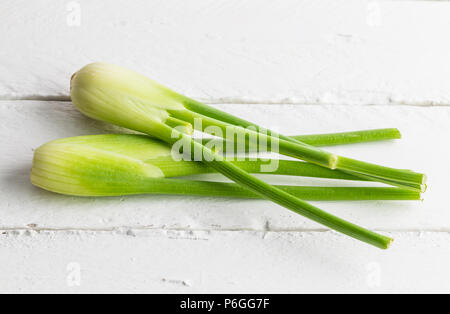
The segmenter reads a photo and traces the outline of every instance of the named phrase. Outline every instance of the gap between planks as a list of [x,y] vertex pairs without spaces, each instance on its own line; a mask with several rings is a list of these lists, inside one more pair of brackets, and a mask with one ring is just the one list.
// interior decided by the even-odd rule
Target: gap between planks
[[[339,234],[331,230],[327,229],[274,229],[267,227],[263,229],[241,228],[231,228],[221,229],[217,228],[205,229],[175,228],[148,227],[130,226],[121,226],[106,228],[69,228],[34,227],[8,227],[4,226],[0,228],[0,234],[22,234],[27,232],[44,233],[110,233],[120,235],[133,235],[137,232],[174,232],[187,233],[193,235],[196,233],[243,233],[255,233],[259,234],[276,233],[293,233],[302,234],[325,233]],[[378,228],[373,231],[387,233],[424,234],[422,233],[450,234],[450,229],[441,228],[435,229],[431,228],[427,229],[388,229]]]
[[[235,104],[254,105],[338,105],[346,105],[345,103],[328,103],[321,101],[296,101],[287,99],[269,100],[262,100],[242,98],[232,98],[225,97],[217,99],[210,99],[194,98],[203,103],[213,105],[218,105],[222,104],[229,105]],[[29,95],[31,96],[16,97],[0,96],[0,101],[12,101],[10,102],[28,101],[64,102],[71,102],[70,96],[47,96]],[[347,105],[375,106],[383,105],[402,106],[427,107],[445,107],[450,106],[450,103],[444,103],[431,101],[417,102],[389,101],[385,104],[371,103],[349,104]]]

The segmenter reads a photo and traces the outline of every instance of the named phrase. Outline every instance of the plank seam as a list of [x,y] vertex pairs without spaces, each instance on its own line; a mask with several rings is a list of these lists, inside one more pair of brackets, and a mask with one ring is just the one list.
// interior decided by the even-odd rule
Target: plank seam
[[[207,233],[212,232],[240,232],[263,233],[323,233],[328,232],[335,233],[334,231],[327,229],[280,229],[266,228],[262,229],[240,228],[216,229],[201,229],[179,228],[132,227],[130,226],[120,226],[122,227],[98,228],[61,228],[39,227],[0,227],[0,233],[13,233],[34,232],[39,233],[44,232],[57,233],[61,232],[74,233],[105,233],[122,234],[127,235],[134,232],[144,231],[171,232]],[[379,232],[398,233],[450,233],[450,229],[388,229],[378,228],[373,230]]]
[[[322,102],[307,102],[305,101],[301,102],[285,100],[273,100],[264,101],[235,98],[206,99],[196,98],[201,102],[211,105],[269,105],[307,105],[305,106],[315,105],[350,106],[385,106],[383,105],[395,106],[430,107],[446,107],[450,106],[450,103],[435,102],[431,101],[423,102],[411,102],[391,101],[384,104],[372,103],[347,104],[341,103],[338,104]],[[70,96],[31,96],[29,97],[0,97],[0,102],[14,102],[27,101],[31,102],[33,101],[40,102],[38,101],[47,102],[71,102]]]

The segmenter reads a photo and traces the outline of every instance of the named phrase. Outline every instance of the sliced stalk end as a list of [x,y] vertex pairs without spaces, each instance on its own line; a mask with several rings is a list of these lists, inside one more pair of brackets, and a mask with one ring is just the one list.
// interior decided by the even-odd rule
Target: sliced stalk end
[[165,122],[169,127],[175,128],[180,132],[188,135],[192,135],[194,133],[194,129],[191,123],[183,121],[173,117],[168,117]]
[[386,249],[385,247],[386,250],[391,248],[392,244],[396,241],[395,240],[394,238],[389,238],[389,242],[387,244]]
[[376,247],[380,249],[385,250],[386,250],[390,249],[395,240],[393,238],[386,236],[381,235],[377,242],[371,243]]
[[428,185],[425,184],[421,185],[421,193],[425,193],[426,192],[428,187],[426,186]]
[[427,186],[426,185],[428,178],[426,174],[423,174],[422,177],[422,185],[424,185],[425,189],[425,191]]
[[361,161],[345,157],[339,156],[338,157],[336,168],[360,176],[381,182],[397,186],[408,188],[412,187],[423,192],[424,188],[423,186],[427,175],[409,170],[398,169],[382,166]]

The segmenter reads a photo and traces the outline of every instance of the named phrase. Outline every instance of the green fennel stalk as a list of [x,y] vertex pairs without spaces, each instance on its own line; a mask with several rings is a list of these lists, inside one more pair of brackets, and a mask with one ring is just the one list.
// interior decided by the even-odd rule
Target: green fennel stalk
[[401,134],[399,130],[395,128],[389,128],[387,129],[380,129],[366,130],[347,132],[336,133],[320,134],[303,135],[289,136],[292,138],[309,145],[316,146],[330,146],[351,144],[386,140],[399,139],[401,138]]
[[[298,135],[290,136],[293,138],[309,145],[318,147],[325,146],[334,146],[381,141],[401,139],[401,134],[399,130],[395,128],[388,128],[386,129],[380,129],[364,130],[345,132],[322,134]],[[214,138],[210,137],[208,138],[201,138],[203,145],[209,143],[213,138],[218,144],[222,144],[223,152],[227,153],[227,143],[220,138]],[[247,145],[246,153],[253,152],[258,152],[258,147]],[[239,149],[237,143],[233,148],[233,153]]]

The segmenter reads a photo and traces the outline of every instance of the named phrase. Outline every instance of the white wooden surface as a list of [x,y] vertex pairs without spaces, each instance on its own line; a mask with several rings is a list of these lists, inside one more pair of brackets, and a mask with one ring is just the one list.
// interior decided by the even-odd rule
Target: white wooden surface
[[[448,59],[450,48],[450,3],[441,1],[289,0],[278,1],[260,0],[129,1],[126,7],[119,1],[32,1],[3,0],[0,6],[0,36],[3,40],[0,59],[0,198],[0,292],[437,292],[449,292],[450,218],[447,202],[447,185],[450,131],[450,66]],[[67,100],[70,74],[85,64],[96,60],[114,62],[138,70],[184,93],[288,134],[327,132],[398,126],[405,137],[400,141],[332,148],[336,152],[370,161],[427,172],[430,188],[423,202],[318,202],[321,207],[368,227],[391,234],[397,239],[392,250],[382,252],[329,231],[268,202],[188,197],[139,196],[122,198],[84,199],[56,195],[31,187],[28,177],[33,150],[47,141],[61,137],[124,131],[117,128],[90,120],[79,114]],[[275,178],[272,182],[295,182],[299,184],[319,184],[318,180]]]

